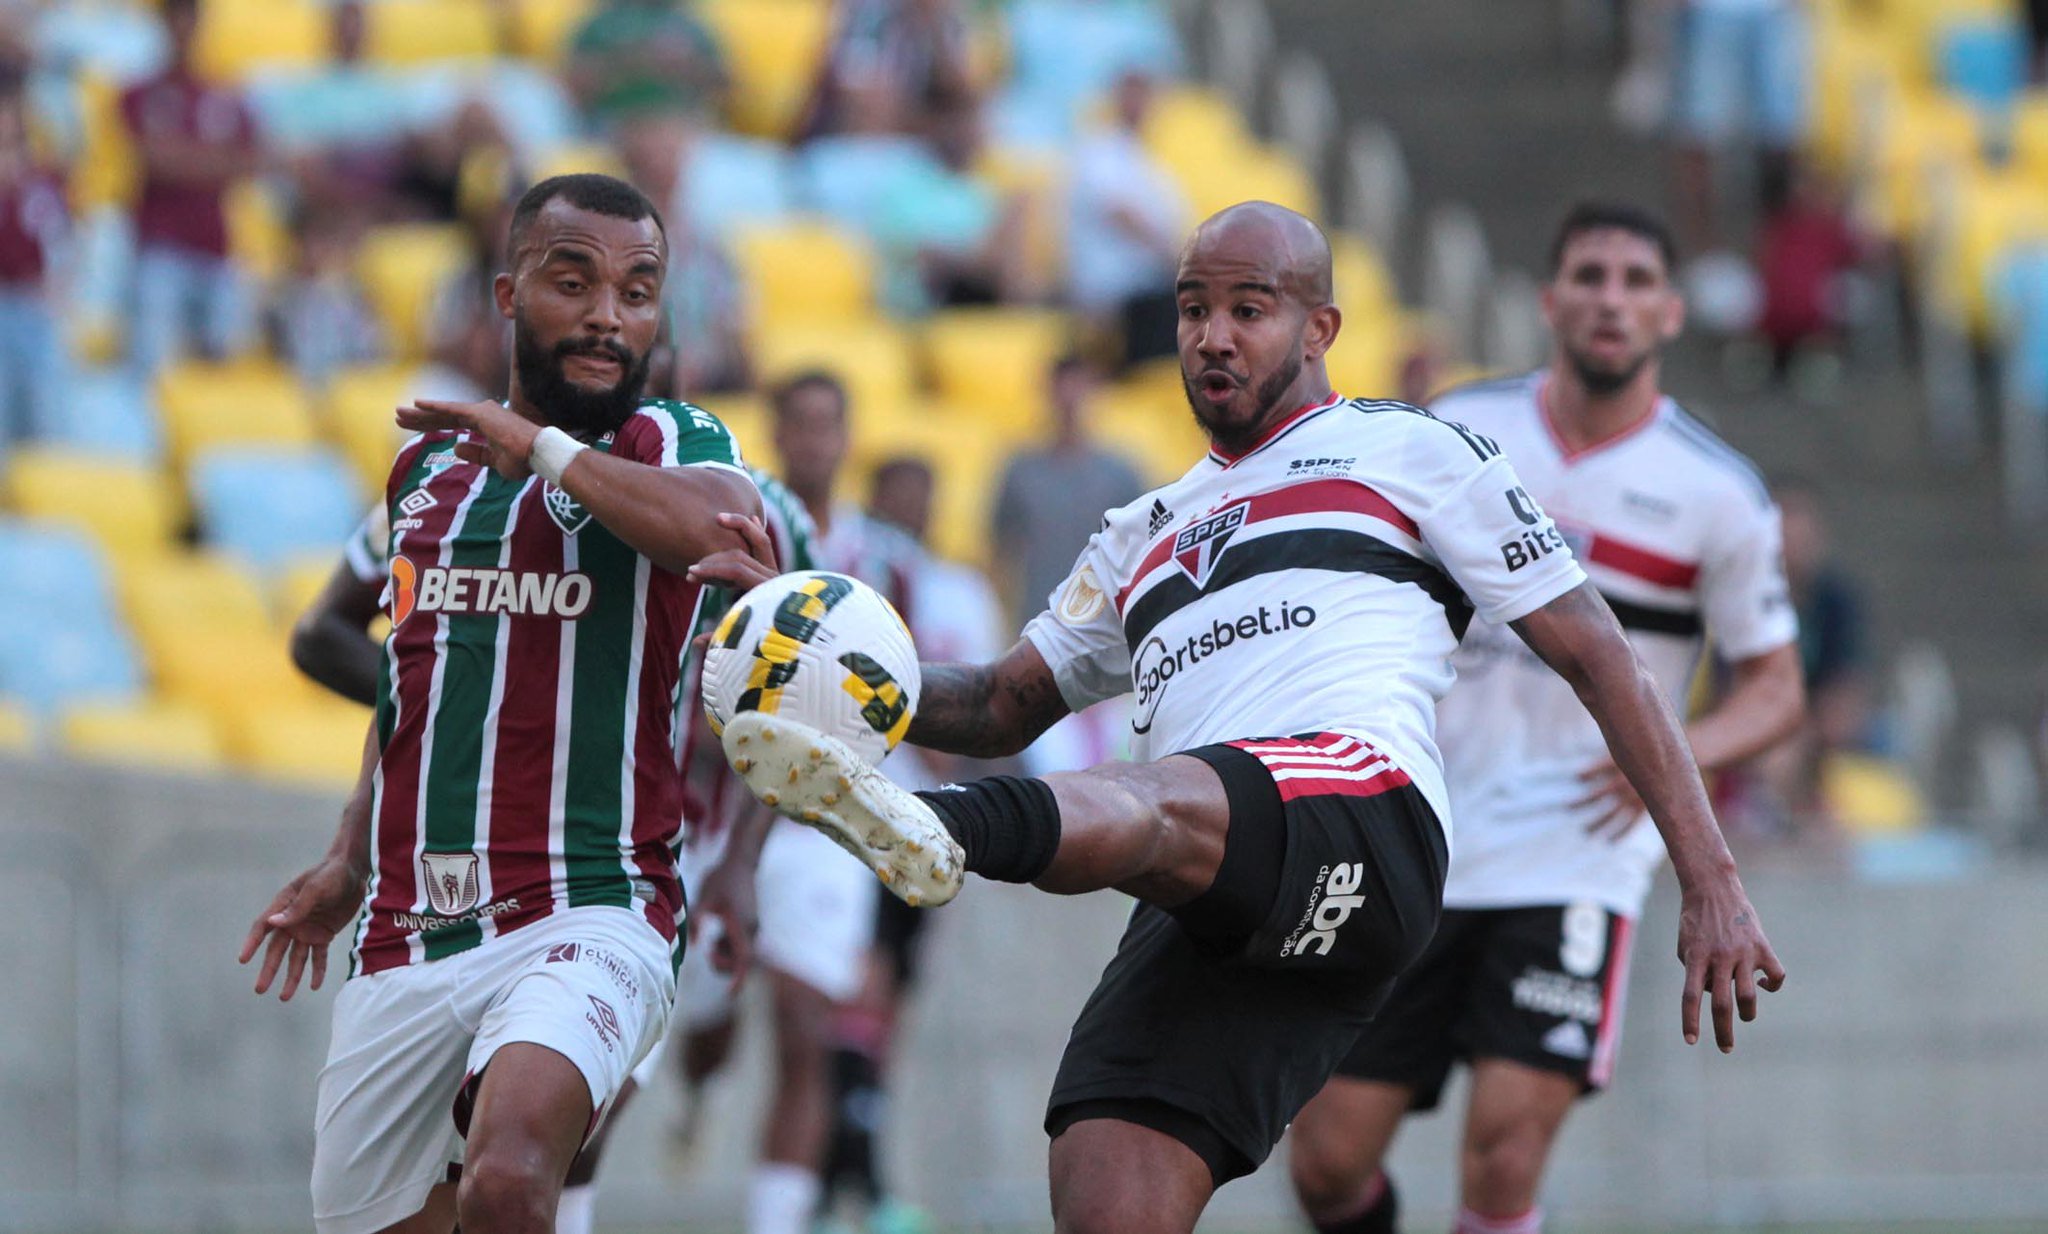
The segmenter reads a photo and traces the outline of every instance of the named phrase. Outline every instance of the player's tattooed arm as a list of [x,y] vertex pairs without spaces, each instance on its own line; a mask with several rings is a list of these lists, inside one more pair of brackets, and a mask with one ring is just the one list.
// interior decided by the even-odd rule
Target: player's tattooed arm
[[929,663],[922,666],[922,686],[916,713],[905,738],[911,743],[951,753],[983,758],[1003,757],[1019,752],[1069,711],[1050,669],[1033,643],[1023,639],[999,660],[983,665]]

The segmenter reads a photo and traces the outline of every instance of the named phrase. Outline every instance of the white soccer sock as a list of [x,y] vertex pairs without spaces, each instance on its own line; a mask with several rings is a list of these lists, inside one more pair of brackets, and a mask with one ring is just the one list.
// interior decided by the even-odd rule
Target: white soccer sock
[[748,1234],[807,1234],[821,1187],[818,1173],[806,1167],[786,1163],[762,1162],[753,1171],[749,1192],[746,1228]]
[[1453,1234],[1541,1234],[1545,1212],[1539,1204],[1519,1215],[1504,1217],[1487,1217],[1468,1208],[1461,1208]]
[[559,1201],[554,1234],[592,1234],[594,1222],[594,1210],[597,1188],[594,1182],[564,1188]]

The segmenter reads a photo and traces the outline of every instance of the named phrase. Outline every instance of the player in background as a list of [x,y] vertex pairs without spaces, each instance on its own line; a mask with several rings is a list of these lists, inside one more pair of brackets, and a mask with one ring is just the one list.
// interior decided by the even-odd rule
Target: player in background
[[360,776],[327,857],[283,888],[250,928],[241,960],[263,954],[255,989],[289,999],[304,976],[321,985],[329,942],[356,920],[349,981],[336,1000],[329,1060],[320,1077],[312,1189],[320,1234],[362,1234],[387,1229],[537,1234],[551,1228],[567,1168],[669,1016],[682,901],[671,847],[681,809],[669,706],[701,587],[751,577],[732,566],[751,542],[717,520],[731,514],[758,537],[759,499],[725,427],[701,409],[641,398],[659,319],[667,247],[655,207],[622,181],[591,175],[546,179],[522,197],[511,222],[511,270],[495,280],[496,307],[514,326],[515,366],[506,402],[402,407],[398,423],[418,434],[399,452],[387,490],[391,622]]
[[[1460,1234],[1537,1234],[1544,1221],[1537,1194],[1550,1148],[1573,1103],[1608,1083],[1618,1047],[1631,942],[1663,845],[1579,699],[1502,625],[1475,620],[1453,660],[1458,682],[1438,708],[1439,743],[1459,835],[1437,933],[1324,1090],[1293,1122],[1290,1169],[1306,1216],[1324,1234],[1392,1234],[1398,1198],[1381,1162],[1406,1112],[1435,1108],[1452,1063],[1464,1059],[1473,1071],[1462,1144]],[[1432,410],[1498,442],[1515,463],[1528,522],[1547,509],[1665,694],[1681,699],[1707,638],[1730,665],[1730,682],[1717,705],[1688,725],[1685,736],[1703,772],[1737,764],[1767,749],[1797,727],[1803,707],[1795,621],[1781,565],[1778,513],[1754,468],[1660,391],[1661,352],[1683,326],[1673,241],[1659,220],[1631,206],[1590,203],[1571,211],[1555,240],[1543,304],[1555,341],[1544,370],[1447,393]],[[1530,561],[1547,547],[1539,539],[1504,550]]]
[[1335,1067],[1435,928],[1449,855],[1449,810],[1433,734],[1435,703],[1451,686],[1450,658],[1472,613],[1512,629],[1577,692],[1667,841],[1681,882],[1682,1032],[1696,1041],[1701,997],[1711,998],[1716,1039],[1732,1049],[1734,1020],[1784,976],[1741,887],[1675,714],[1560,536],[1492,441],[1402,404],[1343,399],[1332,391],[1322,359],[1339,330],[1327,240],[1307,218],[1267,203],[1244,203],[1206,221],[1184,250],[1177,275],[1178,343],[1187,396],[1213,447],[1183,478],[1110,513],[1050,606],[997,663],[928,666],[909,740],[980,757],[1013,753],[1065,712],[1126,691],[1136,694],[1134,761],[1035,779],[995,777],[913,794],[892,785],[841,744],[786,717],[743,712],[725,727],[725,750],[762,800],[854,843],[903,897],[938,904],[957,893],[963,869],[1065,895],[1116,886],[1142,901],[1070,1039],[1047,1113],[1053,1217],[1060,1234],[1189,1232],[1217,1186],[1254,1170]]

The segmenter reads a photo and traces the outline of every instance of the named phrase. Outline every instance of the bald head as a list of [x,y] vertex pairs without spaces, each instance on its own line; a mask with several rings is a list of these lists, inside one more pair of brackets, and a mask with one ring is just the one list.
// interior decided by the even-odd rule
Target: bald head
[[1232,263],[1266,270],[1279,294],[1311,310],[1333,302],[1332,256],[1328,239],[1315,222],[1295,211],[1266,201],[1249,201],[1230,206],[1206,219],[1198,228],[1181,255],[1182,270],[1207,258],[1221,258]]

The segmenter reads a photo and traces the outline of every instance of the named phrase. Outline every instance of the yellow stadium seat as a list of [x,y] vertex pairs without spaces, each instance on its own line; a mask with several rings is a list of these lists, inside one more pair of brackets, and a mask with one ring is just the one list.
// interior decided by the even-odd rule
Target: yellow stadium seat
[[1968,105],[1951,97],[1908,94],[1899,96],[1883,111],[1877,130],[1873,166],[1878,191],[1873,203],[1877,227],[1886,235],[1915,239],[1928,216],[1932,179],[1957,175],[1977,161],[1979,139],[1978,118]]
[[541,156],[537,162],[533,175],[534,182],[561,175],[584,173],[596,173],[625,178],[627,174],[618,156],[607,146],[600,143],[574,143],[554,148]]
[[1248,200],[1266,200],[1315,218],[1320,215],[1319,195],[1312,179],[1294,158],[1278,147],[1253,145],[1241,149],[1226,160],[1196,152],[1167,166],[1175,176],[1196,218],[1205,218],[1229,206]]
[[271,590],[272,606],[280,631],[287,634],[298,618],[312,607],[341,561],[337,553],[329,556],[311,556],[295,560],[278,572]]
[[202,75],[217,81],[238,81],[258,67],[314,66],[327,58],[332,48],[332,22],[328,6],[303,0],[213,0],[201,7],[201,23],[195,55]]
[[2015,106],[2011,122],[2010,139],[2012,165],[2021,173],[2048,192],[2048,91],[2037,88],[2028,91]]
[[67,711],[58,722],[57,730],[61,751],[73,758],[90,762],[172,770],[215,771],[224,763],[224,750],[215,724],[205,711],[188,703],[166,700],[155,700],[138,704],[83,707]]
[[860,321],[874,314],[875,259],[864,243],[844,232],[817,222],[741,228],[733,238],[730,251],[753,298],[756,333],[770,335],[793,323]]
[[1042,426],[1051,365],[1070,345],[1071,328],[1059,312],[1030,309],[958,309],[935,314],[922,329],[923,358],[935,397],[1006,426],[1019,435],[1033,434]]
[[861,480],[850,496],[865,502],[875,467],[894,458],[924,459],[934,476],[933,510],[930,528],[932,547],[944,556],[978,566],[987,564],[991,510],[1002,468],[1014,447],[1014,440],[970,408],[916,402],[902,408],[879,429],[857,432],[851,468]]
[[1846,16],[1828,16],[1815,23],[1808,143],[1820,166],[1832,174],[1843,175],[1850,171],[1860,137],[1859,123],[1867,108],[1886,94],[1903,88],[1903,73],[1897,61],[1898,48],[1874,22]]
[[1920,828],[1927,819],[1927,807],[1909,776],[1896,766],[1868,755],[1836,754],[1826,760],[1822,769],[1821,795],[1831,812],[1850,831],[1860,834],[1897,834]]
[[1332,252],[1335,301],[1343,311],[1347,329],[1354,319],[1365,316],[1376,317],[1398,311],[1399,303],[1392,279],[1380,254],[1364,239],[1347,232],[1335,231],[1330,234]]
[[15,755],[24,755],[32,752],[35,744],[35,724],[27,708],[0,697],[0,753]]
[[756,343],[755,355],[763,383],[768,387],[806,370],[821,369],[835,375],[847,388],[856,435],[864,418],[909,404],[915,391],[915,373],[912,348],[903,329],[875,319],[859,325],[789,327],[765,333]]
[[87,72],[79,74],[77,109],[82,132],[80,149],[72,167],[69,186],[74,208],[82,215],[104,206],[127,206],[134,198],[139,180],[139,163],[119,108],[121,90],[119,84],[100,74]]
[[231,640],[260,643],[274,638],[274,626],[259,578],[247,569],[224,558],[202,553],[179,553],[131,562],[118,575],[117,582],[130,624],[148,657],[154,662],[176,644],[214,633]]
[[414,365],[376,365],[343,370],[329,380],[324,403],[324,424],[327,433],[340,447],[363,478],[367,497],[381,494],[400,446],[408,436],[395,422],[396,409],[410,402]]
[[587,18],[595,6],[595,0],[515,0],[511,21],[511,51],[519,57],[554,63],[565,54],[569,41]]
[[1139,471],[1148,484],[1160,485],[1180,476],[1205,454],[1210,444],[1196,422],[1179,386],[1167,389],[1157,382],[1123,381],[1104,388],[1091,404],[1092,423],[1096,436],[1109,447],[1123,454]]
[[1346,315],[1337,339],[1326,356],[1326,366],[1334,388],[1348,397],[1395,398],[1399,389],[1404,335],[1398,316],[1383,312],[1379,314]]
[[739,444],[744,458],[752,465],[766,467],[773,458],[771,410],[765,396],[750,394],[708,396],[690,401],[712,413],[727,427]]
[[733,127],[742,133],[773,139],[791,138],[802,118],[831,32],[832,14],[830,0],[704,0],[697,9],[720,45],[732,85],[728,111]]
[[442,285],[468,262],[471,251],[463,229],[458,224],[408,223],[375,227],[365,235],[355,269],[371,304],[381,320],[397,354],[414,359],[424,352],[429,333],[426,318]]
[[168,552],[181,509],[176,491],[156,467],[104,458],[86,452],[55,447],[28,447],[11,454],[6,465],[7,499],[13,509],[32,518],[66,520],[86,528],[107,550],[125,556]]
[[323,701],[322,689],[301,674],[290,661],[287,643],[277,631],[268,628],[257,636],[237,635],[197,627],[183,631],[151,658],[161,694],[199,708],[227,730],[242,723],[248,713]]
[[282,207],[263,183],[249,178],[234,185],[227,194],[224,203],[231,255],[245,273],[260,283],[268,283],[283,275],[291,256],[292,243]]
[[1958,184],[1955,232],[1942,247],[1950,256],[1943,269],[1934,272],[1944,286],[1946,302],[1960,312],[1962,322],[1976,337],[1988,337],[1996,327],[1994,283],[2003,257],[2018,245],[2048,238],[2048,195],[2024,176],[2001,172],[1965,176]]
[[1196,85],[1179,85],[1160,90],[1155,96],[1141,136],[1144,144],[1153,155],[1171,167],[1195,158],[1227,159],[1257,144],[1235,100],[1220,88]]
[[366,37],[369,59],[388,64],[414,64],[454,59],[475,59],[495,56],[499,52],[500,30],[498,16],[489,0],[380,0],[368,6]]
[[332,791],[347,791],[357,780],[371,717],[369,710],[337,699],[322,698],[296,704],[244,709],[229,722],[229,749],[238,767],[250,773],[306,787]]
[[227,363],[185,362],[166,369],[158,378],[157,397],[172,461],[180,467],[211,446],[235,444],[299,446],[313,443],[315,436],[309,396],[290,370],[270,361],[251,360]]
[[1003,198],[1022,201],[1023,220],[1020,241],[1025,254],[1024,266],[1031,285],[1051,289],[1062,284],[1065,272],[1066,246],[1063,161],[1056,155],[1036,148],[995,147],[986,150],[976,170],[977,177]]

